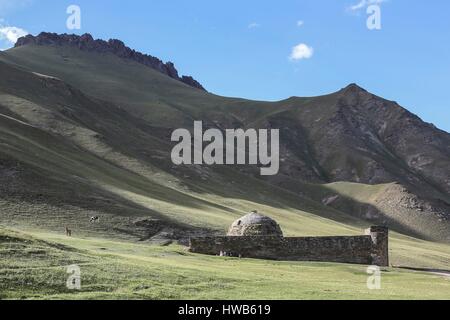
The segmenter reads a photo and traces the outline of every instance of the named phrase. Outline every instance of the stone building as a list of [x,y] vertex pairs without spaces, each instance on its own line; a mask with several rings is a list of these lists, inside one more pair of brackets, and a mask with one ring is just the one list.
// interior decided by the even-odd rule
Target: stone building
[[259,214],[255,211],[235,221],[231,226],[228,232],[227,236],[274,236],[283,237],[282,231],[280,227],[276,221],[266,216]]
[[213,255],[223,255],[239,257],[279,260],[304,261],[316,261],[348,263],[385,266],[389,266],[388,247],[388,228],[377,226],[367,229],[365,235],[355,236],[309,237],[284,237],[281,229],[276,221],[257,212],[253,212],[233,222],[226,236],[190,238],[190,252]]

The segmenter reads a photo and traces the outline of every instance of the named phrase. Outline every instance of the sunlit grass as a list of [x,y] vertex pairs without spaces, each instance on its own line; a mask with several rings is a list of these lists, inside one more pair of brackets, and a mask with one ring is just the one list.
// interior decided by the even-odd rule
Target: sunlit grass
[[[216,299],[442,299],[449,298],[450,284],[448,278],[431,274],[388,268],[382,272],[382,290],[369,290],[366,285],[367,277],[366,266],[328,263],[288,262],[228,258],[198,255],[187,252],[186,248],[176,245],[162,247],[136,243],[92,238],[68,238],[58,234],[42,232],[34,232],[26,234],[1,230],[0,297],[10,299]],[[78,264],[81,269],[82,287],[80,291],[71,291],[64,286],[67,278],[66,267],[71,264]]]

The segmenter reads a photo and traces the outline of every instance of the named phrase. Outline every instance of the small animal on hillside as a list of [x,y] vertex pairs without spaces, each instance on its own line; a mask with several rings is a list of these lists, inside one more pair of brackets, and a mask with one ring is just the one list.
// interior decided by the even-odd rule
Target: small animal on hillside
[[66,226],[65,228],[66,236],[71,237],[72,235],[72,230],[70,229]]
[[94,216],[90,218],[90,223],[98,223],[100,222],[100,218],[98,216]]

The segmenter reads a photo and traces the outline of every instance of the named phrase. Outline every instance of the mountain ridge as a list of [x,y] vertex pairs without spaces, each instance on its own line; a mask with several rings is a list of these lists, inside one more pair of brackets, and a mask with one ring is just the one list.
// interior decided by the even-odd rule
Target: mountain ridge
[[[0,169],[7,177],[17,171],[14,161],[19,161],[21,167],[38,173],[43,186],[49,186],[48,194],[41,192],[45,198],[58,198],[65,205],[86,208],[100,215],[111,215],[111,222],[124,225],[119,230],[133,233],[134,227],[120,217],[115,207],[119,207],[131,215],[147,215],[157,219],[169,219],[188,225],[213,229],[239,216],[248,204],[271,211],[282,221],[297,210],[353,225],[373,223],[386,224],[395,230],[419,237],[448,242],[450,202],[449,156],[450,135],[433,127],[394,102],[381,98],[354,84],[330,94],[316,97],[297,97],[275,102],[254,101],[223,97],[189,87],[152,68],[142,68],[139,62],[126,60],[117,55],[109,55],[51,42],[43,45],[21,45],[0,54],[0,113],[6,117],[0,121],[0,142],[3,146]],[[205,128],[231,129],[235,128],[280,129],[280,172],[278,176],[261,178],[254,166],[175,166],[170,163],[170,135],[174,128],[192,128],[193,120],[203,120]],[[48,176],[54,176],[70,183],[67,193],[79,194],[83,199],[98,198],[108,199],[114,206],[110,208],[102,201],[100,206],[87,200],[73,204],[69,198],[61,196]],[[33,159],[34,154],[54,157],[62,148],[66,153],[64,166],[42,156]],[[53,147],[47,143],[50,137],[64,144]],[[395,182],[403,186],[385,188],[379,185]],[[14,182],[10,179],[5,181],[4,188],[14,188]],[[34,184],[24,175],[23,187]],[[361,198],[358,188],[369,189]],[[32,125],[34,129],[26,129],[20,123]],[[72,213],[63,219],[77,219]],[[26,188],[25,197],[30,197],[30,191]],[[356,188],[349,183],[359,183]]]
[[201,90],[206,91],[202,85],[192,77],[184,75],[180,77],[177,70],[172,62],[168,62],[164,63],[159,59],[153,56],[139,52],[126,46],[121,40],[115,39],[111,39],[107,41],[100,39],[94,39],[91,34],[87,33],[80,36],[73,34],[62,34],[42,32],[36,36],[30,34],[19,38],[15,44],[16,48],[21,46],[30,45],[65,45],[74,46],[81,50],[92,51],[100,53],[112,53],[122,58],[129,59],[150,67],[172,78],[180,81],[190,86]]

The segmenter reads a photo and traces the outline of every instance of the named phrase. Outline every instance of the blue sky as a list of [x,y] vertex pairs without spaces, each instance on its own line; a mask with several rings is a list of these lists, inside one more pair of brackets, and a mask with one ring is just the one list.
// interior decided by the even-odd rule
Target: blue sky
[[[16,27],[33,34],[45,31],[64,33],[90,33],[97,38],[118,38],[134,49],[174,62],[181,73],[192,75],[210,91],[221,95],[242,97],[259,100],[278,100],[293,96],[313,96],[333,92],[354,82],[374,93],[397,102],[440,128],[450,132],[450,104],[448,96],[450,92],[450,0],[295,0],[276,1],[254,0],[238,1],[234,0],[220,1],[202,0],[130,1],[84,0],[59,1],[51,0],[0,0],[0,48],[5,49],[13,44],[7,40],[9,28]],[[66,9],[71,3],[81,7],[81,30],[71,31],[66,28]],[[369,30],[366,25],[367,16],[366,7],[375,2],[381,9],[381,30]],[[294,46],[299,46],[293,55]]]

